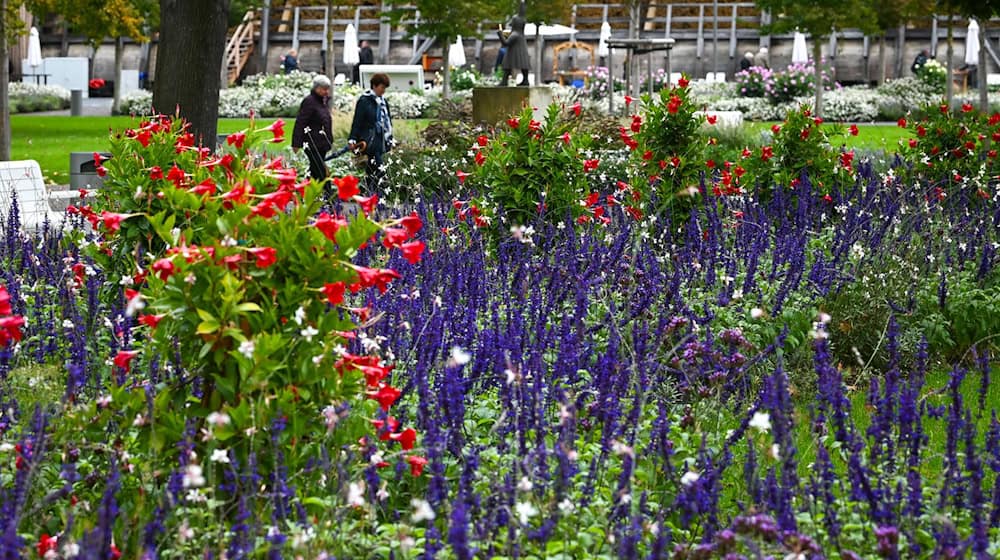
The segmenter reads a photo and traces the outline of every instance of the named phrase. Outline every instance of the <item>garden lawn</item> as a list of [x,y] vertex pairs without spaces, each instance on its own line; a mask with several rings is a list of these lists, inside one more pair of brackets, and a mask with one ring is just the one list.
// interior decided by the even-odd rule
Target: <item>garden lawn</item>
[[[90,152],[107,150],[107,134],[109,130],[121,130],[137,124],[139,119],[127,116],[109,117],[76,117],[13,115],[11,119],[12,139],[11,155],[13,160],[37,160],[48,183],[69,184],[69,152]],[[413,140],[427,124],[427,120],[400,120],[394,129],[400,141]],[[218,130],[220,134],[232,133],[247,128],[250,119],[220,119]],[[334,115],[334,135],[338,138],[345,138],[350,124],[350,115]],[[295,119],[286,119],[286,140],[278,145],[279,148],[289,145]],[[260,123],[268,124],[278,119],[259,119]]]
[[[896,124],[859,124],[857,137],[846,135],[846,125],[838,123],[831,123],[823,126],[829,131],[839,128],[845,129],[844,144],[851,149],[857,148],[869,150],[881,150],[894,151],[898,149],[899,141],[913,136],[908,129],[898,127]],[[769,131],[772,126],[781,123],[775,122],[752,122],[745,125],[760,131]]]

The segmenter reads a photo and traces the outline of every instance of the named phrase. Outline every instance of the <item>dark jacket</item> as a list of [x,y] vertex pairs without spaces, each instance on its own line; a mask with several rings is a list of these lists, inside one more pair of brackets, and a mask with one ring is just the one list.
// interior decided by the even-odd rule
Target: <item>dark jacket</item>
[[[349,139],[358,142],[363,141],[367,143],[366,155],[380,157],[392,148],[385,145],[383,136],[377,128],[377,116],[378,112],[376,96],[369,91],[360,97],[356,105],[351,131]],[[391,121],[392,117],[390,105],[386,99],[386,107]]]
[[372,49],[369,45],[359,50],[359,64],[363,65],[370,64],[374,64],[374,54]]
[[[292,138],[292,147],[300,148],[305,144],[309,144],[317,153],[324,154],[331,149],[332,142],[332,117],[325,98],[321,97],[316,92],[311,92],[302,102],[295,123]],[[307,134],[306,128],[310,129]]]

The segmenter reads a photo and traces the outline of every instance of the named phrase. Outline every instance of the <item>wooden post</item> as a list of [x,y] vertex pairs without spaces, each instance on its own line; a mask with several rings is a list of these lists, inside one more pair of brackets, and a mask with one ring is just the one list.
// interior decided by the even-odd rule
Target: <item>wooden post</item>
[[7,11],[7,0],[0,0],[0,67],[0,114],[0,161],[7,161],[11,159],[10,150],[11,146],[10,113],[8,90],[9,80],[9,70],[7,62],[9,54],[6,38],[7,33],[5,16]]
[[[380,21],[379,34],[379,40],[378,59],[379,63],[383,64],[387,63],[390,54],[391,38],[391,23],[387,18],[383,17]],[[385,14],[390,9],[386,0],[382,0],[381,9],[380,14]]]
[[266,73],[267,67],[269,48],[269,32],[270,22],[271,0],[264,0],[264,4],[262,8],[261,19],[260,44],[260,51],[259,55],[260,65],[260,71]]

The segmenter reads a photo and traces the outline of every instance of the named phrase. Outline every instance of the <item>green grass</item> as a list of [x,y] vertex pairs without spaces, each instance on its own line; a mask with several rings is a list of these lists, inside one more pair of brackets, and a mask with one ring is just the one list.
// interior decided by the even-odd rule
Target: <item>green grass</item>
[[[107,137],[110,131],[119,131],[137,125],[139,120],[128,116],[114,117],[76,117],[13,115],[11,119],[12,141],[11,154],[13,160],[32,159],[38,161],[44,175],[49,183],[69,184],[69,153],[103,151],[108,149]],[[394,128],[397,138],[405,142],[414,142],[429,120],[400,120]],[[249,119],[220,119],[218,129],[220,134],[230,133],[246,128],[249,124]],[[350,124],[350,115],[334,117],[334,138],[346,138]],[[276,146],[283,147],[289,143],[294,119],[283,119],[287,121],[285,142]],[[259,126],[265,126],[278,119],[258,119]]]
[[[910,132],[906,129],[901,128],[894,124],[888,125],[869,125],[863,124],[858,126],[859,134],[855,138],[846,133],[846,125],[836,124],[827,124],[823,126],[828,130],[833,130],[837,128],[843,128],[845,133],[842,142],[847,148],[852,149],[856,148],[860,149],[893,151],[897,150],[900,140],[907,139],[911,136]],[[752,122],[744,125],[759,131],[770,130],[771,126],[781,123],[769,122]]]

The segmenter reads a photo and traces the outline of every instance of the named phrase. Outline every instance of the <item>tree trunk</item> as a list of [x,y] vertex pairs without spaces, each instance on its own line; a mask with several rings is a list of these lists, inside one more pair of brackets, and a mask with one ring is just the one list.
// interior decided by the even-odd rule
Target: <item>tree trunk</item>
[[952,22],[953,16],[949,13],[948,18],[946,59],[946,99],[949,109],[953,101],[954,86],[953,65],[952,61],[953,57],[953,31]]
[[169,114],[176,112],[191,123],[191,130],[201,145],[214,150],[216,143],[219,93],[221,85],[220,75],[226,39],[228,15],[230,4],[229,0],[160,0],[161,28],[156,64],[156,76],[153,101],[156,110]]
[[450,59],[451,39],[446,39],[443,49],[443,55],[442,59],[443,67],[443,81],[442,98],[445,100],[450,99],[451,91],[451,84],[450,86],[451,73],[450,68],[451,64]]
[[988,98],[988,86],[986,78],[988,76],[989,62],[989,57],[986,48],[987,35],[986,30],[989,20],[984,18],[980,22],[979,38],[981,47],[980,46],[979,64],[977,68],[977,75],[980,107],[983,112],[988,113],[990,110]]
[[[334,38],[333,16],[336,0],[327,0],[327,15],[328,19],[326,25],[327,29],[326,36],[327,49],[323,67],[323,72],[332,79],[336,73],[336,60],[334,56],[335,49]],[[348,68],[348,77],[351,78],[353,69]]]
[[822,46],[822,37],[814,36],[813,41],[814,78],[815,82],[815,94],[814,117],[822,117],[822,105],[824,85],[822,78],[822,66],[821,62]]
[[887,78],[886,55],[886,48],[887,32],[884,32],[879,39],[879,52],[878,56],[879,76],[879,85],[884,84]]
[[897,30],[896,45],[896,51],[894,67],[894,80],[903,77],[903,73],[905,53],[905,45],[906,25],[900,25]]
[[7,30],[6,25],[7,0],[0,0],[0,67],[0,103],[0,161],[7,161],[11,159],[10,146],[11,140],[9,99],[8,95],[9,73],[9,54],[6,39]]
[[115,42],[115,49],[114,74],[115,78],[114,91],[114,97],[112,107],[112,114],[119,114],[121,99],[122,80],[124,45],[124,37],[118,37]]

